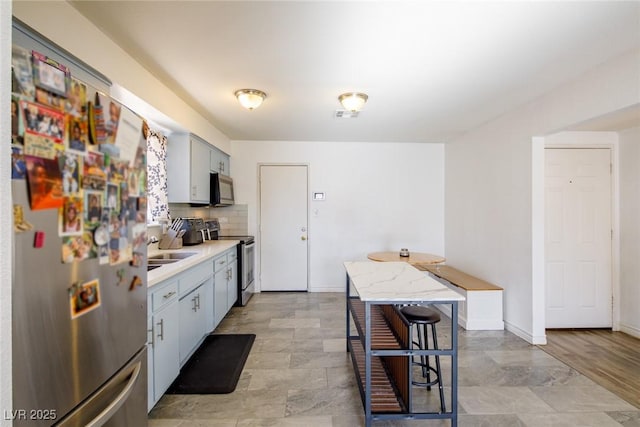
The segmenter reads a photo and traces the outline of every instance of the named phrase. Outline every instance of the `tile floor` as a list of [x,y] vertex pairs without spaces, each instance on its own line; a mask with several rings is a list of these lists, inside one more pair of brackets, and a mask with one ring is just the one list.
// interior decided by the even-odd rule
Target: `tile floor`
[[[233,308],[215,332],[220,333],[253,333],[257,336],[236,390],[229,395],[165,395],[149,415],[149,427],[222,427],[261,426],[350,427],[364,425],[363,409],[349,356],[345,351],[345,307],[344,294],[336,293],[257,293],[246,308]],[[500,427],[529,426],[640,426],[640,409],[629,404],[544,352],[506,331],[465,331],[461,329],[459,335],[459,425]],[[377,421],[373,426],[449,426],[451,421],[431,420],[413,421]],[[438,334],[441,348],[448,344],[448,319],[444,318],[438,326]],[[437,390],[428,393],[421,388],[422,405],[438,405]],[[445,371],[449,367],[442,357]]]

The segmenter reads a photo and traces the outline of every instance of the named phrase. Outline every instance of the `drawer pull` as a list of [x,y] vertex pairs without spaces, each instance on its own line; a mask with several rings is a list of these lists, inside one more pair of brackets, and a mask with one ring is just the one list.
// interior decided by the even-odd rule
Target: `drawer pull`
[[163,299],[168,299],[175,295],[176,293],[176,291],[172,291],[168,293],[163,296]]

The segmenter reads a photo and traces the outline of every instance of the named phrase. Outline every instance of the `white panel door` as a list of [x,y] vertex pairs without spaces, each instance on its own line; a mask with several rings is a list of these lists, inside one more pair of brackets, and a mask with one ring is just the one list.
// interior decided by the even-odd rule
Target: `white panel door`
[[545,256],[546,328],[612,327],[612,259],[611,236],[611,162],[609,149],[545,149]]
[[261,291],[306,291],[308,287],[308,242],[307,238],[308,204],[308,173],[306,165],[260,165],[260,275]]

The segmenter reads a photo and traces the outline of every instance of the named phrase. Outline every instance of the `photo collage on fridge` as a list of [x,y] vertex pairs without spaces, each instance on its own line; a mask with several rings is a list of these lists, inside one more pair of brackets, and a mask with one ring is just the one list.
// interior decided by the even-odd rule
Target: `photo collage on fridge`
[[[142,262],[146,248],[146,148],[139,146],[143,130],[147,128],[142,118],[106,95],[94,91],[71,74],[68,67],[35,51],[30,51],[14,45],[12,49],[12,78],[11,121],[12,180],[26,180],[30,206],[14,205],[14,228],[17,233],[38,228],[29,221],[29,211],[56,209],[58,213],[58,236],[62,263],[80,262],[89,259],[98,258],[100,264],[114,265],[127,262],[137,267]],[[51,236],[47,236],[47,245],[52,242]]]

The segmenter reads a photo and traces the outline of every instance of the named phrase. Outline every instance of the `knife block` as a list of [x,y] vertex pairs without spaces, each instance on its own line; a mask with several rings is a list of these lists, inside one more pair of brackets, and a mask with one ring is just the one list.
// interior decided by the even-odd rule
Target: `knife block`
[[183,247],[182,237],[176,237],[175,233],[171,233],[166,234],[162,234],[161,238],[158,244],[158,249],[179,249]]

